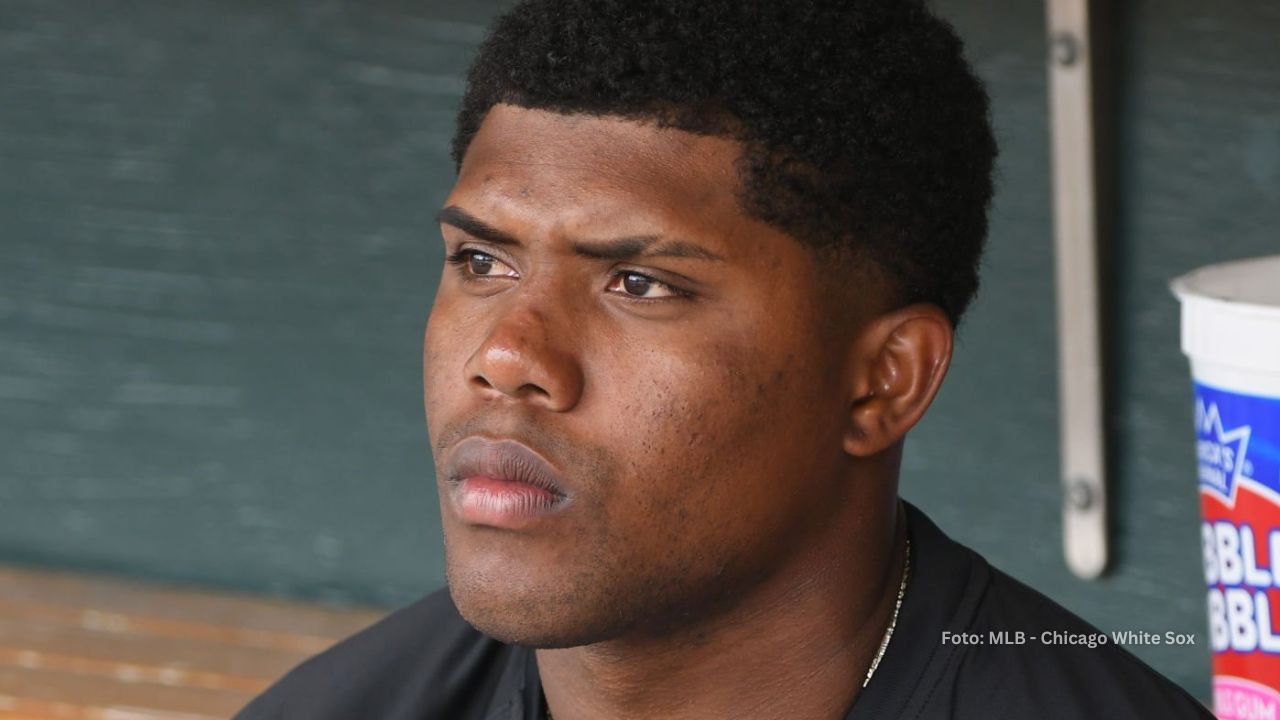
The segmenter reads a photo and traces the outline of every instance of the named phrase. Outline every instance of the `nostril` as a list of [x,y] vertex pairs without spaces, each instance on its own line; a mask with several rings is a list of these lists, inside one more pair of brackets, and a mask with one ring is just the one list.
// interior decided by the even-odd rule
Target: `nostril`
[[522,398],[530,396],[540,396],[550,399],[550,393],[542,387],[536,384],[528,383],[517,389],[517,396]]

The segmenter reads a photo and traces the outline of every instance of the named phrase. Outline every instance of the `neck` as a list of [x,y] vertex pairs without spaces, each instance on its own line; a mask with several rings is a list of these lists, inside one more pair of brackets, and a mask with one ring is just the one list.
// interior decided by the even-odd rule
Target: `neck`
[[660,637],[622,638],[586,646],[536,651],[544,693],[556,720],[623,720],[658,717],[687,720],[733,717],[765,717],[842,718],[856,697],[889,624],[902,578],[906,532],[900,503],[893,492],[889,497],[871,499],[873,511],[865,504],[812,543],[780,572],[764,581],[730,609]]

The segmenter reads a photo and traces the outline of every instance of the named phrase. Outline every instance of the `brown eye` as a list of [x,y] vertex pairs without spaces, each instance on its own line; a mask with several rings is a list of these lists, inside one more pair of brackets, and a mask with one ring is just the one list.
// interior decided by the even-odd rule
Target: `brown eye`
[[615,275],[607,290],[629,297],[638,299],[655,300],[676,297],[681,295],[673,287],[661,281],[640,273],[623,271]]
[[629,294],[640,296],[645,296],[654,283],[653,280],[645,276],[633,273],[628,273],[623,276],[623,288]]
[[519,279],[518,273],[507,264],[490,254],[475,249],[465,248],[446,256],[446,262],[455,268],[458,276],[463,282],[476,282],[484,280],[503,278]]
[[473,251],[469,253],[468,262],[470,272],[475,275],[488,275],[495,263],[495,259],[491,256],[480,252]]

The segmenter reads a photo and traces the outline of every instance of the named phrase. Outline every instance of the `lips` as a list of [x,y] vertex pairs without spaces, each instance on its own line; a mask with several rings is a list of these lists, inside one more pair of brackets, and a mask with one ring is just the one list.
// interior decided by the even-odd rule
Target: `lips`
[[445,469],[449,494],[458,517],[468,524],[514,529],[525,528],[536,521],[555,514],[567,506],[569,497],[563,480],[550,464],[528,447],[514,440],[495,440],[471,436],[457,445],[448,457]]

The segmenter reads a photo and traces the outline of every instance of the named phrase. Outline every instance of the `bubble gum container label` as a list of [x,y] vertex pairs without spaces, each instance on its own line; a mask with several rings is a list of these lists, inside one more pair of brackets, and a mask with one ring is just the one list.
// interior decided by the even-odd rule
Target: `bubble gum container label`
[[1195,384],[1196,449],[1202,518],[1201,533],[1207,596],[1209,642],[1213,655],[1214,708],[1220,720],[1280,720],[1280,397],[1262,397]]

